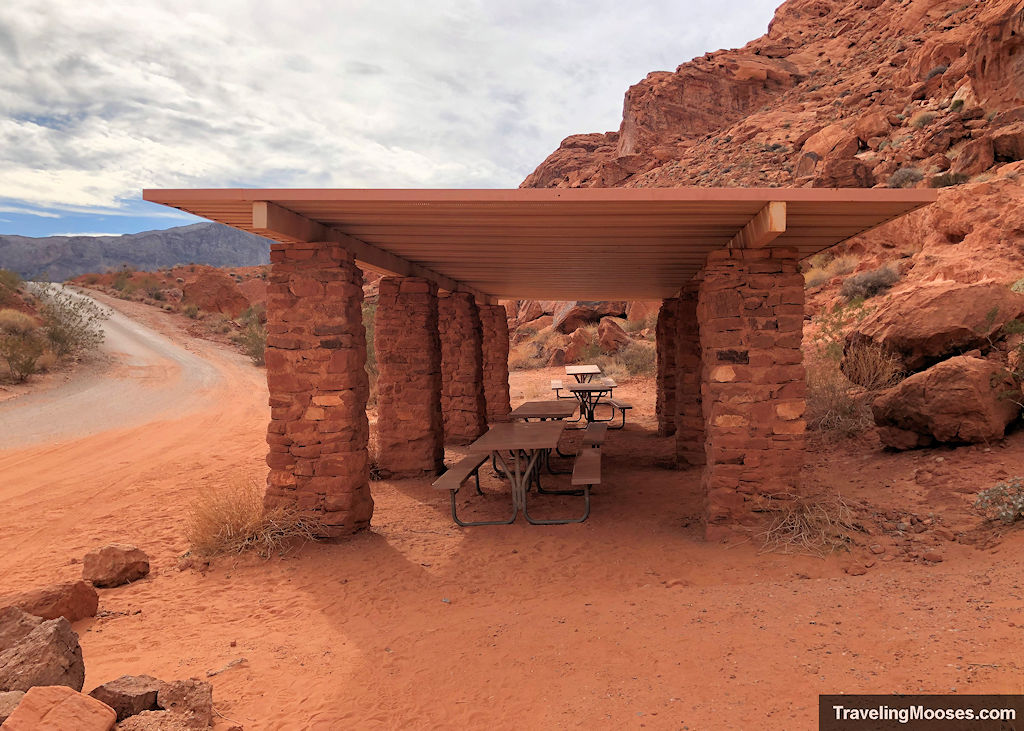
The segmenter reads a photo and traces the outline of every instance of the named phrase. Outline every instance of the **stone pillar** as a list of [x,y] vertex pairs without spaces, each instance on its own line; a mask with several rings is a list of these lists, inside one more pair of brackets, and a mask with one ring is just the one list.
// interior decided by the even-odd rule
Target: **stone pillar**
[[679,465],[697,466],[705,464],[705,433],[701,394],[703,363],[697,313],[697,282],[684,289],[680,298],[676,301],[675,360],[676,385],[674,394],[675,414],[676,456]]
[[368,395],[365,332],[362,321],[362,275],[349,252],[334,243],[272,244],[267,301],[267,332],[266,363],[271,412],[267,438],[269,475],[265,501],[267,507],[295,507],[318,515],[325,527],[323,537],[334,538],[368,527],[374,506],[369,490],[368,425],[365,409]]
[[796,252],[789,249],[732,250],[715,251],[709,256],[699,293],[698,312],[704,368],[702,402],[706,428],[706,465],[704,479],[707,536],[713,539],[733,525],[754,523],[753,510],[764,496],[783,497],[795,493],[799,469],[803,462],[805,430],[804,413],[805,377],[801,351],[804,293]]
[[510,400],[508,362],[509,358],[509,334],[506,308],[502,305],[478,305],[482,328],[483,380],[487,423],[493,423],[508,420],[511,411]]
[[486,431],[486,411],[483,381],[482,325],[473,295],[462,292],[454,292],[438,299],[439,325],[442,359],[442,393],[441,400],[446,444],[469,444]]
[[669,436],[675,433],[675,397],[676,379],[675,356],[675,331],[677,327],[676,314],[678,299],[664,299],[660,307],[656,324],[656,414],[659,436]]
[[377,453],[374,460],[382,477],[412,477],[436,474],[443,469],[444,437],[441,409],[441,349],[438,331],[437,287],[435,283],[421,278],[386,277],[380,280],[378,302],[375,319],[375,345],[378,368],[377,393]]

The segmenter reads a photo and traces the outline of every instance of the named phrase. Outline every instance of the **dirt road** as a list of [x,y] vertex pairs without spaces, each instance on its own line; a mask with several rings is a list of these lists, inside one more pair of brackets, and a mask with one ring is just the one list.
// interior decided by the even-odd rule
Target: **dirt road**
[[[100,351],[109,359],[110,368],[91,368],[53,387],[0,402],[0,450],[22,447],[41,442],[57,442],[119,428],[136,427],[155,420],[172,411],[180,416],[202,408],[209,395],[223,380],[220,371],[209,361],[173,342],[156,330],[126,316],[117,310],[107,308],[112,316],[102,324],[106,335]],[[84,294],[67,289],[72,296],[85,298]]]

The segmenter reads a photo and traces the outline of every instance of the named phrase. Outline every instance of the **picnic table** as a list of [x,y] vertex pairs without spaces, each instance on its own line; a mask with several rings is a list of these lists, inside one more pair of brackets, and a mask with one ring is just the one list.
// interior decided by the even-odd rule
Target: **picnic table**
[[509,520],[487,522],[482,524],[509,524],[514,522],[520,510],[530,523],[544,524],[550,521],[536,521],[528,515],[526,507],[526,494],[543,457],[557,447],[564,425],[561,420],[552,419],[538,422],[509,422],[493,424],[486,433],[471,444],[468,449],[472,453],[490,453],[493,459],[501,463],[504,475],[510,482],[512,495],[512,514]]
[[588,423],[595,421],[594,412],[602,396],[611,394],[615,386],[602,382],[582,382],[568,385],[567,389],[576,397],[580,405],[581,414]]
[[565,366],[565,371],[567,375],[573,376],[578,383],[586,383],[592,381],[594,377],[601,374],[599,366],[592,364],[577,365]]
[[575,414],[577,407],[575,402],[570,403],[563,400],[555,400],[551,401],[531,401],[523,403],[511,412],[511,418],[527,420],[536,419],[540,421],[545,421],[555,419],[567,419]]

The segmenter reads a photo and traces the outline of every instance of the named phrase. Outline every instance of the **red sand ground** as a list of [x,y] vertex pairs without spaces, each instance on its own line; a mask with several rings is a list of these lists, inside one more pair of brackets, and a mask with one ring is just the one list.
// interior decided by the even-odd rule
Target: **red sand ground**
[[[652,390],[647,384],[619,389],[638,406],[626,431],[609,433],[604,485],[595,493],[592,518],[582,525],[456,528],[447,513],[447,499],[424,480],[374,484],[374,528],[340,544],[307,546],[281,559],[220,559],[205,573],[175,568],[186,549],[181,520],[195,491],[236,480],[262,478],[266,392],[262,372],[222,345],[188,337],[177,320],[135,303],[116,302],[116,307],[152,325],[216,366],[224,381],[205,392],[207,406],[186,415],[166,413],[147,426],[0,454],[0,593],[79,576],[79,559],[90,547],[113,541],[136,543],[152,556],[154,569],[149,579],[101,594],[101,616],[78,623],[87,667],[86,689],[128,672],[175,679],[219,670],[240,657],[246,660],[212,677],[219,729],[344,728],[814,728],[818,692],[1024,692],[1020,572],[1021,530],[1011,530],[989,549],[978,547],[977,519],[968,508],[974,492],[1024,468],[1024,436],[1017,434],[989,452],[973,448],[884,455],[869,441],[814,455],[809,477],[850,497],[933,521],[910,545],[888,534],[864,538],[887,546],[879,556],[857,548],[857,562],[874,563],[864,576],[843,573],[852,560],[763,554],[755,543],[713,544],[701,540],[699,472],[665,469],[671,441],[652,436]],[[513,398],[545,397],[553,370],[512,375]],[[924,550],[938,550],[945,560],[937,565],[908,559]],[[970,546],[939,537],[939,525],[973,542]],[[506,506],[504,496],[480,499],[481,510]],[[574,498],[556,498],[572,510]]]

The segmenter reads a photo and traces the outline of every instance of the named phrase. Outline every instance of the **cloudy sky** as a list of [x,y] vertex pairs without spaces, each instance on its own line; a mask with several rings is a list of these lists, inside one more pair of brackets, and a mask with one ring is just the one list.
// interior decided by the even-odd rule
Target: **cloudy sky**
[[139,200],[143,187],[515,187],[569,134],[618,129],[624,91],[653,70],[668,70],[706,51],[738,46],[764,33],[779,0],[565,0],[81,0],[0,0],[0,234],[125,233],[179,225],[196,219]]

